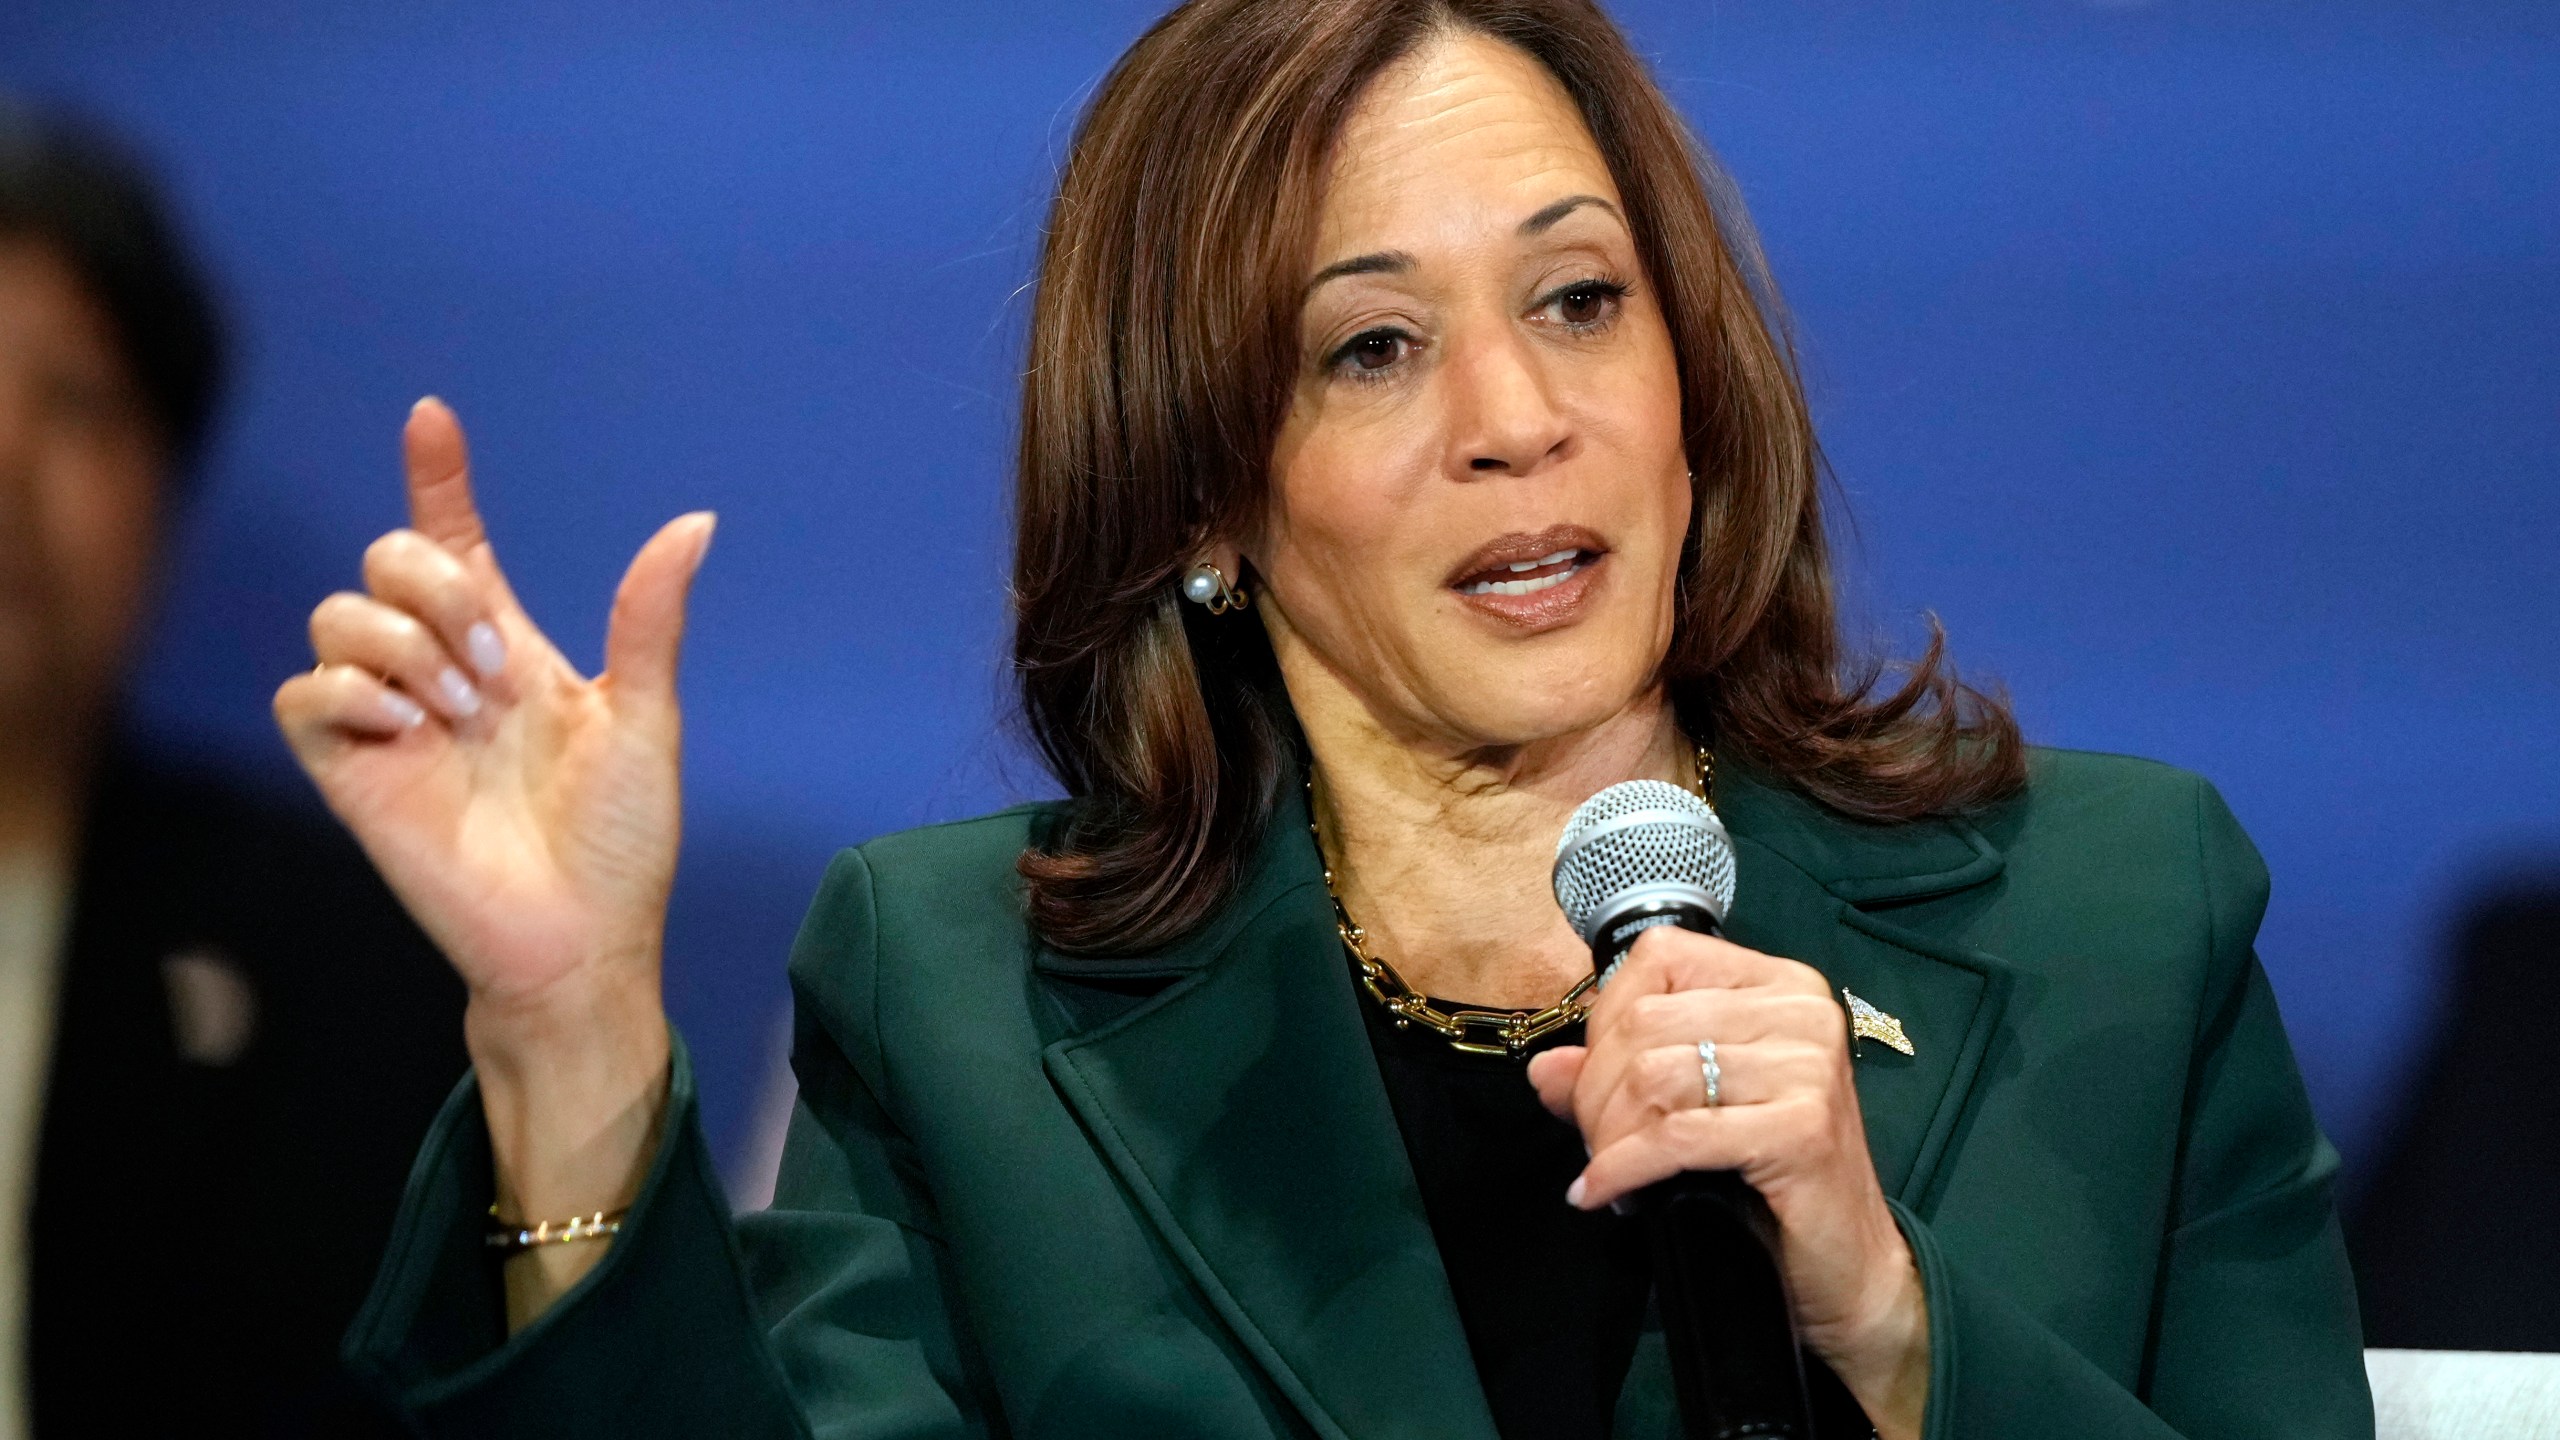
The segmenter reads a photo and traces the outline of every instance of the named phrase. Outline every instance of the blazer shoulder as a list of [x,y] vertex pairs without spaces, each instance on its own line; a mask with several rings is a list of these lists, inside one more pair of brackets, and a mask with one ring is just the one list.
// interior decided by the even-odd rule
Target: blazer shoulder
[[2100,810],[2121,820],[2165,816],[2191,806],[2197,787],[2209,785],[2199,774],[2167,763],[2132,755],[2044,746],[2030,746],[2028,762],[2029,780],[2020,798],[2033,807]]
[[2017,795],[1974,820],[1984,834],[2005,849],[2018,844],[2149,842],[2187,850],[2205,849],[2217,863],[2237,858],[2230,852],[2247,848],[2246,838],[2217,787],[2199,773],[2157,761],[2126,755],[2048,747],[2030,747],[2028,785]]
[[958,929],[977,937],[992,929],[1026,930],[1016,863],[1022,851],[1044,833],[1062,808],[1059,802],[1034,802],[982,816],[890,833],[838,852],[831,862],[811,916],[811,924],[860,922],[886,941],[926,931]]
[[899,890],[981,889],[991,883],[1011,886],[1017,858],[1024,848],[1045,833],[1063,811],[1063,802],[1046,801],[1023,804],[982,816],[928,825],[882,835],[853,848],[872,870],[876,883]]
[[2209,927],[2209,948],[2221,959],[2245,948],[2262,918],[2270,889],[2266,865],[2216,786],[2198,773],[2138,757],[2036,746],[2031,752],[2026,790],[1976,821],[1983,834],[2007,854],[2013,872],[2075,877],[2086,893],[2184,895]]
[[1039,802],[969,819],[895,832],[836,853],[803,924],[791,961],[795,982],[807,998],[837,998],[872,989],[882,968],[908,969],[926,956],[968,957],[1021,954],[1031,944],[1016,859],[1060,815],[1061,802]]

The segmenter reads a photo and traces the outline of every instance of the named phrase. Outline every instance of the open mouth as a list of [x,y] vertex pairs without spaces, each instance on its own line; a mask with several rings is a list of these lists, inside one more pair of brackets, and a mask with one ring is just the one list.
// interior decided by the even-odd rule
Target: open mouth
[[1552,526],[1534,533],[1512,532],[1485,543],[1456,566],[1445,583],[1464,605],[1481,616],[1526,633],[1541,633],[1570,623],[1592,603],[1611,554],[1607,541],[1589,528],[1569,524]]
[[1597,557],[1596,553],[1579,547],[1567,547],[1542,555],[1485,567],[1461,579],[1455,586],[1461,594],[1526,596],[1563,584]]

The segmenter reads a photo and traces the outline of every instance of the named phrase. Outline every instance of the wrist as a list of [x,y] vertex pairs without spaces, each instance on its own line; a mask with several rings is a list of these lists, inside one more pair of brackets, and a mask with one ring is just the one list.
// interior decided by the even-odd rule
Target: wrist
[[652,986],[639,995],[626,985],[591,993],[555,993],[538,1008],[473,998],[465,1018],[466,1042],[476,1071],[495,1164],[497,1201],[503,1214],[530,1222],[625,1206],[635,1197],[660,1140],[670,1086],[672,1049],[668,1023]]
[[517,992],[475,988],[467,1001],[464,1022],[466,1050],[484,1081],[552,1088],[580,1077],[604,1078],[614,1072],[648,1069],[652,1047],[664,1051],[666,1023],[655,954],[637,960],[593,963],[562,975],[533,990]]
[[1885,1440],[1917,1440],[1924,1422],[1931,1361],[1926,1291],[1907,1243],[1897,1247],[1897,1263],[1875,1284],[1861,1324],[1834,1346],[1816,1346]]

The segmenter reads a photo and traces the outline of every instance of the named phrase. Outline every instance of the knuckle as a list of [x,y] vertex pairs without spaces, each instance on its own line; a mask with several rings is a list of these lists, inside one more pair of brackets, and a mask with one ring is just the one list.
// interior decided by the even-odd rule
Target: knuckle
[[363,571],[368,588],[377,592],[399,590],[414,603],[433,609],[450,608],[457,600],[455,584],[462,577],[446,552],[415,530],[392,530],[376,539],[366,550]]
[[1845,1050],[1845,1042],[1830,1044],[1809,1040],[1791,1039],[1775,1043],[1774,1049],[1778,1064],[1795,1073],[1819,1076],[1829,1073],[1835,1068],[1833,1062],[1837,1053]]
[[1828,1124],[1831,1108],[1823,1098],[1810,1092],[1802,1092],[1780,1103],[1788,1123],[1788,1132],[1806,1137],[1809,1143],[1819,1137],[1826,1145],[1832,1129]]
[[1694,1155],[1713,1146],[1718,1138],[1717,1113],[1709,1110],[1698,1108],[1676,1110],[1665,1116],[1661,1122],[1662,1132],[1666,1141],[1685,1155]]
[[1646,1053],[1641,1064],[1641,1079],[1645,1095],[1657,1101],[1675,1100],[1681,1095],[1687,1071],[1677,1051],[1657,1049]]
[[364,572],[369,578],[390,573],[397,568],[401,561],[412,553],[412,545],[419,537],[406,529],[387,532],[377,537],[367,545],[363,555]]
[[426,627],[416,616],[393,605],[351,595],[339,614],[343,628],[351,634],[367,637],[410,659],[418,659],[421,648],[432,643]]
[[1845,1009],[1826,991],[1814,993],[1791,995],[1783,999],[1791,1028],[1805,1035],[1827,1034],[1835,1030],[1844,1032],[1848,1023]]
[[344,633],[351,627],[356,617],[367,604],[365,597],[341,590],[328,596],[315,605],[309,619],[309,631],[316,643],[325,637]]

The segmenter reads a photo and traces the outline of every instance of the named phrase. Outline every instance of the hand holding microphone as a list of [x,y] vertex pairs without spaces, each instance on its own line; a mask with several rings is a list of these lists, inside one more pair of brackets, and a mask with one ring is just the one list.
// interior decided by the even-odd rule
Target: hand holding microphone
[[[1593,1156],[1569,1198],[1586,1209],[1632,1197],[1654,1226],[1678,1195],[1740,1216],[1758,1207],[1708,1172],[1729,1172],[1765,1202],[1777,1283],[1805,1346],[1829,1365],[1886,1437],[1917,1436],[1925,1408],[1928,1356],[1926,1307],[1910,1250],[1884,1201],[1868,1152],[1851,1069],[1847,1020],[1820,971],[1730,943],[1716,935],[1734,899],[1731,847],[1711,809],[1676,785],[1632,781],[1596,795],[1569,823],[1557,866],[1558,896],[1608,978],[1586,1020],[1586,1046],[1558,1048],[1533,1060],[1529,1074],[1547,1108],[1579,1125]],[[1728,1236],[1702,1241],[1693,1225],[1657,1238],[1657,1287],[1668,1328],[1678,1331],[1684,1305],[1706,1326],[1732,1326],[1749,1302],[1748,1254]],[[1675,1333],[1675,1373],[1690,1358],[1708,1366],[1758,1363],[1737,1357],[1749,1336],[1719,1335],[1701,1355],[1683,1356]],[[1702,1040],[1713,1043],[1717,1090],[1710,1105]],[[1730,1376],[1747,1389],[1768,1380],[1765,1373]],[[1696,1429],[1691,1395],[1682,1404]]]

